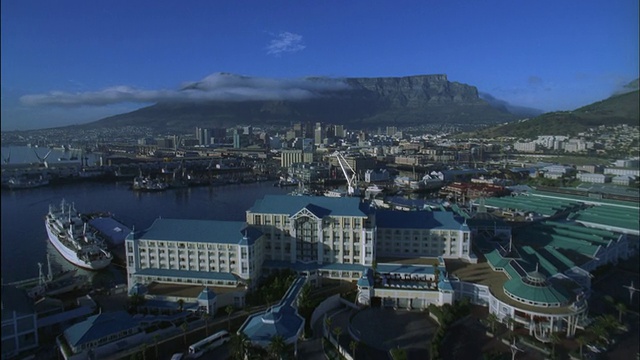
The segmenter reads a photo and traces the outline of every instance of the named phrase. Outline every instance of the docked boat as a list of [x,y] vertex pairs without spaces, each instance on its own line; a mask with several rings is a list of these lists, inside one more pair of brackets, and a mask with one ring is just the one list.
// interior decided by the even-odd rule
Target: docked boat
[[39,271],[38,284],[29,289],[27,293],[29,297],[36,299],[44,295],[51,296],[59,295],[67,293],[82,287],[88,282],[86,276],[78,275],[76,274],[78,269],[67,270],[54,274],[52,271],[49,256],[47,253],[48,274],[45,276],[42,269],[42,264],[38,262]]
[[323,194],[324,196],[329,197],[345,197],[347,194],[347,192],[339,189],[329,189],[331,190],[326,190]]
[[139,176],[134,178],[132,188],[137,191],[163,191],[169,188],[169,184],[165,182],[158,179],[152,179],[148,177],[143,177]]
[[59,253],[68,261],[76,266],[90,270],[98,270],[107,267],[111,262],[113,257],[111,253],[106,250],[106,246],[92,233],[87,231],[87,225],[76,210],[73,204],[68,204],[63,200],[59,208],[51,205],[45,219],[45,225],[49,240]]
[[33,188],[45,186],[49,184],[49,179],[45,177],[41,176],[34,179],[23,178],[17,177],[13,177],[8,180],[6,184],[8,188],[12,190]]

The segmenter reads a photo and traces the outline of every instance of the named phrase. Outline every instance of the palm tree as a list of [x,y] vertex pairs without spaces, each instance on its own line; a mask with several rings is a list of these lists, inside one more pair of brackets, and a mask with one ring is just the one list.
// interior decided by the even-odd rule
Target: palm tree
[[266,291],[265,295],[264,293],[264,298],[267,305],[267,307],[269,307],[271,302],[273,298],[273,296],[271,292],[267,289],[265,289]]
[[339,346],[340,342],[340,336],[342,333],[342,328],[338,326],[333,329],[333,332],[336,337],[337,342],[338,346],[339,350],[340,348]]
[[230,332],[230,315],[233,313],[234,309],[232,305],[227,305],[225,308],[225,312],[227,313],[228,317],[228,329]]
[[357,341],[353,340],[352,340],[349,345],[350,349],[351,350],[353,355],[352,358],[355,359],[356,359],[356,350],[359,344]]
[[618,321],[620,323],[622,323],[622,315],[627,312],[627,308],[624,303],[620,302],[616,303],[615,307],[619,314]]
[[155,348],[155,358],[157,359],[159,358],[158,349],[158,344],[160,337],[158,334],[155,334],[153,337],[154,344]]
[[582,360],[583,356],[583,346],[587,343],[587,339],[583,336],[578,336],[576,339],[576,341],[580,347],[580,357]]
[[270,343],[268,347],[268,351],[271,357],[275,358],[276,359],[282,359],[282,354],[284,351],[286,347],[286,343],[284,338],[280,335],[274,335],[272,338]]
[[393,360],[407,360],[407,355],[406,350],[398,347],[391,350],[390,353]]
[[206,335],[208,338],[209,334],[209,327],[208,323],[211,317],[211,315],[207,312],[203,312],[202,317],[205,323],[205,329]]
[[550,339],[552,346],[552,348],[551,357],[554,358],[556,357],[555,348],[556,348],[556,344],[560,343],[561,340],[558,333],[554,332],[553,331],[550,335]]
[[187,338],[188,324],[185,320],[180,326],[183,332],[183,335],[184,345],[187,346]]
[[249,339],[245,333],[241,332],[238,335],[233,337],[231,345],[232,357],[237,360],[244,360],[248,354],[251,344]]
[[326,317],[326,314],[325,317],[324,321],[325,325],[325,332],[326,334],[330,334],[331,331],[332,319],[331,317]]
[[147,344],[146,342],[143,342],[141,346],[141,351],[143,360],[146,360],[146,356]]
[[440,271],[437,264],[433,264],[434,272],[434,281],[436,288],[438,287]]
[[490,325],[491,332],[495,334],[495,327],[498,321],[498,319],[496,315],[492,313],[489,313],[487,316],[486,320],[489,322],[489,327]]

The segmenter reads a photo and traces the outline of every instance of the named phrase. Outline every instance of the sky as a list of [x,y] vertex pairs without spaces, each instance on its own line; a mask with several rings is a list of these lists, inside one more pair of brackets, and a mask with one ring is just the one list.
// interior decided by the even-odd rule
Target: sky
[[[298,99],[313,96],[319,88],[340,88],[344,77],[389,77],[445,73],[449,80],[476,86],[479,91],[513,104],[549,111],[571,110],[608,97],[639,76],[638,0],[594,1],[590,0],[516,1],[499,0],[341,1],[255,1],[170,1],[2,0],[1,5],[1,127],[3,131],[45,128],[89,122],[167,100]],[[307,81],[306,77],[325,77],[321,83]]]

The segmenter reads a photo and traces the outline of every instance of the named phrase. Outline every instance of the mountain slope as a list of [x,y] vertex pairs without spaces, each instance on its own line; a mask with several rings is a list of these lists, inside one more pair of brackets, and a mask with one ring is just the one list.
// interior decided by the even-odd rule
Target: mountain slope
[[488,137],[508,136],[513,137],[531,138],[541,135],[575,135],[589,128],[604,125],[614,125],[625,124],[638,126],[640,117],[639,102],[639,90],[613,96],[609,98],[580,108],[573,111],[546,113],[532,119],[497,126],[479,131],[473,136]]
[[[110,117],[83,126],[86,127],[113,127],[127,125],[147,126],[160,131],[174,130],[191,131],[197,126],[211,127],[218,126],[228,127],[239,124],[287,124],[300,121],[319,121],[346,125],[353,128],[363,128],[390,125],[404,126],[437,123],[498,123],[512,120],[516,117],[504,109],[494,107],[480,98],[475,87],[455,82],[449,82],[446,75],[421,75],[417,76],[374,78],[348,78],[340,80],[346,85],[343,89],[317,90],[312,97],[293,100],[265,100],[172,102],[160,103],[131,112]],[[189,86],[188,91],[200,90],[206,91],[205,85],[194,83]],[[310,79],[304,81],[326,81],[326,79]]]

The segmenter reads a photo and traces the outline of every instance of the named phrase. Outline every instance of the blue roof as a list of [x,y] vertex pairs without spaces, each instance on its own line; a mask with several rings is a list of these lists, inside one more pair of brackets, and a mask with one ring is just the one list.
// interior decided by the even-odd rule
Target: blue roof
[[100,217],[89,220],[89,225],[96,229],[103,235],[110,239],[113,244],[122,244],[127,236],[131,231],[131,229],[114,219],[110,217]]
[[59,313],[51,315],[46,316],[38,319],[37,324],[38,328],[41,328],[53,325],[72,321],[84,317],[93,313],[95,309],[89,306],[81,306],[76,308]]
[[107,312],[95,315],[88,318],[84,321],[73,325],[64,331],[65,338],[71,346],[76,347],[85,343],[100,339],[112,334],[116,334],[123,331],[138,327],[138,323],[125,311],[117,311],[113,312]]
[[376,224],[378,228],[419,229],[432,229],[455,230],[460,230],[464,220],[451,212],[439,211],[417,211],[409,212],[389,210],[378,210],[376,213]]
[[216,280],[237,281],[237,278],[233,274],[229,273],[220,272],[198,271],[186,270],[166,269],[145,268],[136,271],[135,276],[156,276],[178,278],[194,278],[210,280]]
[[373,269],[369,268],[364,272],[364,273],[360,279],[358,279],[357,284],[358,287],[373,287],[374,283]]
[[129,289],[128,294],[130,296],[137,295],[144,296],[148,291],[147,287],[144,284],[136,283]]
[[254,343],[264,347],[268,346],[274,336],[279,335],[283,337],[286,343],[292,343],[296,341],[304,326],[304,319],[298,314],[294,303],[299,293],[306,281],[306,277],[300,277],[295,280],[279,303],[269,308],[264,312],[252,315],[245,321],[238,331],[244,333]]
[[217,296],[216,295],[212,290],[207,287],[205,287],[202,292],[198,295],[197,299],[200,300],[208,301],[213,299]]
[[369,202],[362,202],[358,197],[338,197],[308,196],[270,195],[266,195],[263,199],[257,200],[249,210],[252,213],[287,214],[290,216],[295,214],[305,207],[315,214],[326,216],[350,216],[367,217],[370,210]]
[[252,227],[248,227],[245,222],[235,221],[198,220],[176,219],[164,219],[160,218],[155,220],[151,227],[137,235],[136,233],[136,238],[143,240],[176,241],[211,243],[242,244],[252,245],[262,234],[258,229]]

